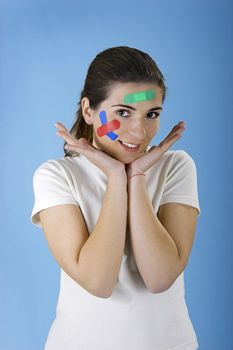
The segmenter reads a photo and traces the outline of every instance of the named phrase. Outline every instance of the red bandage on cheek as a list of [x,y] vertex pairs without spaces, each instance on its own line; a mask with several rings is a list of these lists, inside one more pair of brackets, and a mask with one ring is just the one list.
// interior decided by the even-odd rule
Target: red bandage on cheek
[[97,128],[97,135],[100,137],[107,135],[110,132],[116,130],[120,128],[120,122],[116,119],[113,120]]

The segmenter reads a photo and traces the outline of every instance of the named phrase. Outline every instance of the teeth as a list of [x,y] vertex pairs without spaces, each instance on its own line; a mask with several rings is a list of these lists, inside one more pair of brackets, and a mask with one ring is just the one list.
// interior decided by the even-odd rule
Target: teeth
[[132,144],[121,141],[122,143],[123,144],[127,146],[127,147],[134,148],[138,147],[138,145],[132,145]]

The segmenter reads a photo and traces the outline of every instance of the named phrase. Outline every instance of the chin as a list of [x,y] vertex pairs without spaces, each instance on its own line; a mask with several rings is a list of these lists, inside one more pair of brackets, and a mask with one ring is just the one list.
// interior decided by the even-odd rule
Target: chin
[[117,157],[118,160],[125,164],[129,164],[138,158],[142,156],[143,153],[141,153],[137,155],[132,155],[128,157],[126,156],[121,157]]

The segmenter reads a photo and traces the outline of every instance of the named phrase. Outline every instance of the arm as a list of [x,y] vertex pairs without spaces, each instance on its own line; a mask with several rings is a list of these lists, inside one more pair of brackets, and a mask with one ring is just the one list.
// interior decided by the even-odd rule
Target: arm
[[[96,224],[91,234],[89,236],[80,208],[74,204],[70,205],[56,206],[48,208],[42,211],[40,216],[42,225],[50,246],[52,252],[60,266],[78,283],[91,293],[97,296],[106,298],[110,296],[117,280],[125,245],[127,212],[127,179],[124,164],[101,150],[94,147],[87,139],[83,138],[77,139],[72,135],[68,131],[64,125],[60,123],[55,123],[58,130],[57,134],[63,137],[67,143],[66,148],[82,154],[90,161],[98,167],[108,178],[107,186],[99,216]],[[64,197],[73,204],[73,198],[66,183],[62,180],[60,170],[54,174],[54,168],[52,173],[48,172],[44,173],[36,186],[36,176],[35,179],[35,187],[37,195],[44,204],[48,198],[51,200],[57,192],[57,187]]]
[[81,274],[92,288],[97,291],[98,295],[109,297],[113,290],[116,283],[119,271],[124,250],[126,233],[127,207],[127,181],[126,176],[116,174],[108,179],[107,189],[105,193],[101,210],[98,220],[92,233],[80,252],[79,261],[79,269]]
[[137,265],[148,289],[154,293],[158,293],[168,289],[183,270],[187,262],[192,245],[196,222],[196,217],[197,213],[196,209],[185,205],[183,206],[177,203],[167,203],[161,207],[160,215],[164,225],[160,221],[155,213],[148,195],[144,176],[135,176],[130,179],[128,183],[129,192],[129,211],[128,222],[130,230],[131,243]]
[[125,172],[117,172],[113,175],[109,176],[107,187],[103,200],[102,206],[99,217],[92,233],[89,236],[80,208],[75,205],[58,205],[42,210],[39,215],[43,229],[51,251],[59,265],[68,275],[89,292],[96,296],[105,298],[110,296],[115,285],[117,279],[125,244],[127,208],[127,181]]

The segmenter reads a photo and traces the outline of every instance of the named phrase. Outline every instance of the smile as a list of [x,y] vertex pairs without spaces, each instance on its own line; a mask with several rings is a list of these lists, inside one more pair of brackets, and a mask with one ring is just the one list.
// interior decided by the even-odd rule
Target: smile
[[128,143],[118,140],[123,148],[128,151],[130,152],[134,152],[138,150],[140,148],[140,144],[138,145]]

